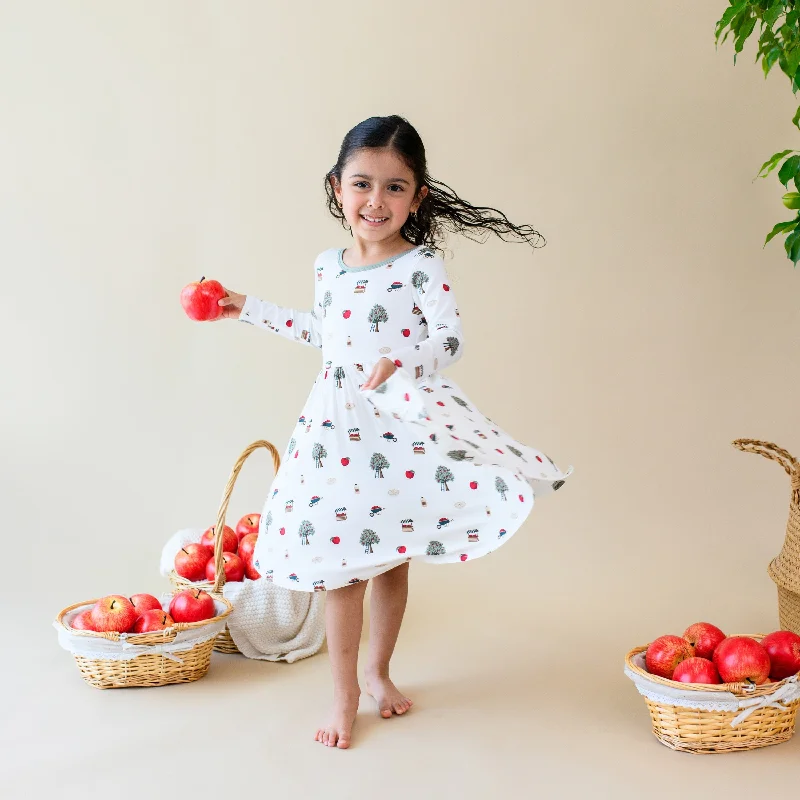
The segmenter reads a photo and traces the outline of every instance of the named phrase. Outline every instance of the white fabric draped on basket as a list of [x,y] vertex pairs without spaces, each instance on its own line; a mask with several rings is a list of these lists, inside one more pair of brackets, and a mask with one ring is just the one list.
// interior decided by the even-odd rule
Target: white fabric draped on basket
[[[180,631],[171,642],[161,644],[135,645],[126,640],[131,636],[140,636],[140,634],[120,633],[119,642],[100,637],[83,635],[71,632],[56,620],[52,623],[58,632],[59,645],[73,654],[91,659],[115,660],[129,660],[145,654],[161,653],[165,658],[181,663],[180,652],[192,649],[195,645],[216,637],[225,628],[226,620],[224,619],[207,625],[200,629]],[[76,616],[92,605],[88,604],[72,610],[64,615],[63,622],[70,626]],[[165,593],[158,598],[164,608],[168,608],[172,593]],[[220,615],[225,609],[225,604],[215,599],[216,613]]]
[[[758,709],[766,707],[783,708],[800,698],[800,683],[797,675],[787,678],[772,694],[746,699],[742,699],[729,692],[720,692],[696,690],[689,689],[685,691],[653,681],[625,667],[624,672],[634,683],[640,694],[653,701],[661,704],[706,711],[742,711],[731,722],[731,727],[736,727]],[[633,662],[642,669],[646,669],[644,651],[633,658]]]
[[[322,646],[325,634],[325,625],[321,593],[294,591],[275,585],[265,579],[225,583],[222,594],[233,606],[233,610],[226,620],[232,639],[244,656],[254,659],[293,662],[316,654]],[[186,544],[200,541],[203,529],[183,529],[174,534],[163,548],[160,566],[161,574],[167,576],[174,567],[175,554]]]

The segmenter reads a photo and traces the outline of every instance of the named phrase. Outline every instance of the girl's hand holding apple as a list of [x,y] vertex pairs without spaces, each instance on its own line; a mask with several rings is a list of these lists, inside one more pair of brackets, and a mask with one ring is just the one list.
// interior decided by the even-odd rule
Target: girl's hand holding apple
[[190,319],[197,321],[214,321],[224,318],[235,318],[239,316],[244,305],[246,296],[225,289],[218,281],[201,279],[197,282],[190,283],[182,289],[180,298],[182,306]]
[[243,308],[247,296],[223,288],[226,294],[218,301],[218,305],[222,308],[221,318],[238,318]]

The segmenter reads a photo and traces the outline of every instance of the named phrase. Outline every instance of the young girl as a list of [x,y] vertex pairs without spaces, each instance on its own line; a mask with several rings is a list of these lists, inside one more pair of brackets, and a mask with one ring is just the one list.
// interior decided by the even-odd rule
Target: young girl
[[370,634],[364,685],[385,718],[406,713],[413,704],[390,680],[389,665],[406,607],[409,561],[462,562],[491,552],[512,537],[531,511],[535,498],[560,487],[573,468],[562,473],[544,453],[518,442],[478,411],[461,389],[439,372],[461,358],[464,346],[459,310],[437,245],[443,226],[457,232],[479,229],[496,233],[512,232],[535,247],[541,236],[529,226],[516,227],[494,209],[471,206],[428,175],[424,146],[416,130],[401,116],[368,118],[345,135],[336,164],[324,178],[329,210],[352,234],[350,248],[324,250],[314,262],[314,306],[311,312],[299,311],[226,290],[222,314],[321,349],[324,362],[301,413],[264,506],[253,562],[264,578],[289,589],[326,592],[326,631],[334,684],[333,712],[314,739],[330,747],[348,748],[360,698],[357,665],[366,585],[372,579]]

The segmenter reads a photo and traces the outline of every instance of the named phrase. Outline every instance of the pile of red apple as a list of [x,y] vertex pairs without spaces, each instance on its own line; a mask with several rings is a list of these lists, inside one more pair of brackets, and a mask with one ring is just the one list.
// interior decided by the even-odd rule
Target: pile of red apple
[[645,659],[647,671],[660,677],[684,683],[711,684],[747,682],[757,685],[774,683],[800,672],[800,636],[790,631],[780,630],[769,634],[760,641],[748,636],[727,636],[717,627],[705,621],[689,626],[682,636],[665,635],[652,642],[647,649]]
[[[245,577],[254,581],[261,577],[252,562],[253,553],[258,536],[260,514],[247,514],[240,519],[235,530],[225,524],[222,534],[223,561],[226,582],[243,581]],[[175,572],[180,576],[192,582],[203,581],[214,581],[216,577],[214,553],[215,537],[215,529],[213,525],[205,531],[199,542],[187,544],[179,550],[174,559]]]
[[213,618],[216,614],[214,599],[205,591],[194,589],[187,589],[173,596],[168,611],[164,610],[160,601],[151,594],[136,594],[128,598],[121,595],[110,595],[97,600],[93,606],[79,613],[71,623],[71,628],[99,632],[144,633],[166,629],[177,623],[197,622]]

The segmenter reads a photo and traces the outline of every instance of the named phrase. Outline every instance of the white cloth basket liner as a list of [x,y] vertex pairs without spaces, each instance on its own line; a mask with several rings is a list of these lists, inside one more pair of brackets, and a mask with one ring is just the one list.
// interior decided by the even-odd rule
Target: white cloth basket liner
[[[127,640],[132,637],[137,638],[142,634],[120,633],[120,641],[114,641],[101,637],[87,636],[72,632],[56,620],[52,623],[58,632],[58,639],[61,646],[75,655],[83,656],[91,659],[120,660],[132,659],[144,654],[160,653],[171,660],[183,663],[178,654],[191,649],[197,644],[216,637],[224,628],[227,620],[223,619],[198,628],[178,632],[173,641],[160,644],[136,645]],[[86,604],[70,611],[61,618],[68,626],[76,616],[92,605]],[[164,593],[159,598],[163,609],[167,610],[172,597],[172,593]],[[227,610],[225,604],[215,599],[216,616]]]
[[[705,711],[715,711],[742,712],[730,722],[733,728],[743,721],[755,710],[766,707],[784,708],[800,698],[800,683],[797,675],[788,678],[770,695],[742,699],[729,692],[713,692],[698,690],[683,690],[659,683],[631,670],[625,665],[624,672],[634,683],[640,694],[652,701],[665,705]],[[645,671],[645,650],[632,658],[633,663]]]

